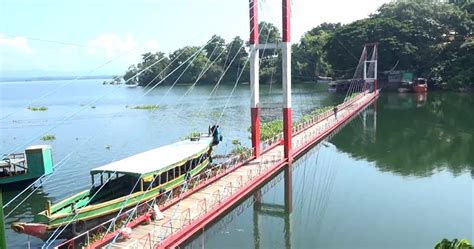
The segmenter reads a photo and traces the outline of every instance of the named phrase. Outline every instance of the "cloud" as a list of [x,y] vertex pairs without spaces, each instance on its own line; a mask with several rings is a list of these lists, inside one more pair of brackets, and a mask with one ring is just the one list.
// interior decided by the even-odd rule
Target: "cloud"
[[88,51],[90,55],[99,55],[97,56],[105,55],[107,59],[111,59],[121,55],[132,54],[140,54],[146,52],[154,52],[159,50],[159,43],[155,40],[147,40],[143,42],[137,41],[131,34],[121,35],[123,36],[113,33],[104,33],[93,39],[88,43]]
[[88,43],[89,47],[89,54],[94,55],[104,53],[107,58],[110,59],[114,57],[132,50],[138,47],[138,44],[130,34],[128,34],[123,38],[122,38],[116,34],[112,33],[105,33],[100,35],[96,38],[92,40]]
[[7,37],[2,34],[0,34],[0,49],[3,50],[8,50],[12,49],[16,51],[16,52],[20,52],[26,54],[31,54],[33,51],[29,45],[27,39],[23,37],[18,36],[10,38]]

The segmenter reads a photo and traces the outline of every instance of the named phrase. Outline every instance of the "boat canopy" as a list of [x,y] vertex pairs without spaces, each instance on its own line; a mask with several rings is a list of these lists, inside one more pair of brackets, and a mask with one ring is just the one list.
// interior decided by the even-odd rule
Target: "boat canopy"
[[144,177],[152,173],[154,173],[164,169],[168,169],[178,165],[180,165],[191,159],[198,157],[207,151],[213,140],[212,136],[206,136],[201,136],[199,140],[193,140],[189,139],[154,149],[116,161],[100,167],[95,168],[90,171],[91,175],[102,173],[119,173]]

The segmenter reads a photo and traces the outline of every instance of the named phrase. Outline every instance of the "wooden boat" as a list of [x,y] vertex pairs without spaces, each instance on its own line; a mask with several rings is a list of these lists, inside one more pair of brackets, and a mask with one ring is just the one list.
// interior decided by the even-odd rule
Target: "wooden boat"
[[0,186],[5,189],[12,188],[19,188],[35,180],[44,175],[52,174],[53,170],[52,150],[50,145],[38,145],[26,148],[24,153],[15,153],[7,156],[0,160]]
[[427,91],[427,80],[423,78],[418,78],[413,85],[413,91],[417,93],[426,93]]
[[48,205],[46,209],[35,216],[33,223],[15,223],[11,226],[16,232],[28,234],[46,240],[58,227],[65,228],[58,238],[69,238],[90,229],[99,224],[116,216],[120,211],[124,211],[135,207],[139,204],[155,198],[161,193],[179,185],[189,178],[199,173],[209,164],[212,147],[218,144],[220,135],[216,132],[212,135],[201,135],[196,138],[182,141],[147,151],[91,170],[92,187],[63,200],[53,205]]

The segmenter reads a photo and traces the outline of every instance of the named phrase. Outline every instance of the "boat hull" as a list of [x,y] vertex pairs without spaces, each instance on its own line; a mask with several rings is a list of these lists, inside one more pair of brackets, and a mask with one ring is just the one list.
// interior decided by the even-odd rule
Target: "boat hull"
[[419,93],[423,93],[427,92],[427,85],[425,84],[421,84],[419,85],[415,85],[413,88],[414,92]]

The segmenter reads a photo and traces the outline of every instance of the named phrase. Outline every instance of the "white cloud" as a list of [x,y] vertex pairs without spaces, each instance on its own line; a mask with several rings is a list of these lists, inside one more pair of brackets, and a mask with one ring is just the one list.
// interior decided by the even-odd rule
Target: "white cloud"
[[147,52],[155,52],[159,50],[159,45],[157,41],[153,40],[147,40],[144,44],[144,49],[148,51],[144,51]]
[[0,34],[0,49],[3,50],[7,50],[12,49],[16,51],[16,52],[20,52],[26,54],[31,54],[33,51],[29,45],[27,39],[23,37],[17,36],[18,37],[9,38],[5,36],[2,34]]
[[107,58],[109,59],[137,48],[138,44],[130,34],[128,34],[123,38],[122,38],[116,34],[112,33],[105,33],[87,43],[90,46],[89,51],[90,54],[93,55],[104,53]]

